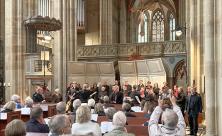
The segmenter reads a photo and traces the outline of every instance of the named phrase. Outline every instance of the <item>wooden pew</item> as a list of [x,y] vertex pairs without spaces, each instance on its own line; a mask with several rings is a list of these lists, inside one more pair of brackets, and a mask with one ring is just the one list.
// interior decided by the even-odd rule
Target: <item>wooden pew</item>
[[21,119],[21,111],[15,111],[6,113],[7,115],[7,119],[2,119],[1,117],[0,122],[0,136],[3,136],[4,134],[4,130],[7,124],[13,120],[16,119]]
[[145,122],[149,120],[149,119],[142,117],[127,117],[127,121],[128,125],[136,125],[140,126],[144,124]]
[[101,122],[106,121],[109,119],[105,116],[98,116],[97,121],[98,124],[101,124]]
[[148,113],[142,112],[132,112],[132,114],[133,114],[137,117],[144,117],[146,113],[147,114]]
[[148,136],[149,135],[148,132],[148,128],[145,126],[126,126],[127,131],[128,133],[132,133],[136,135],[134,136]]

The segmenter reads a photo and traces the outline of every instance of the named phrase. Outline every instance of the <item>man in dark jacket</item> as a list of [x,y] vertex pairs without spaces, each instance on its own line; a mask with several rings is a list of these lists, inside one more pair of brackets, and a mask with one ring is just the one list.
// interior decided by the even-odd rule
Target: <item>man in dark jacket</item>
[[188,118],[190,127],[190,133],[191,135],[195,135],[195,136],[197,135],[198,127],[198,116],[200,112],[201,114],[202,110],[202,103],[201,96],[196,92],[196,88],[194,88],[191,90],[191,94],[192,95],[188,96],[186,104],[186,110],[188,114]]
[[29,121],[26,124],[26,131],[29,132],[44,133],[49,133],[49,128],[47,124],[45,122],[43,116],[43,110],[39,107],[36,107],[32,108],[30,116],[31,117]]
[[123,102],[123,93],[119,91],[119,87],[117,86],[113,86],[113,91],[111,95],[110,96],[110,100],[113,102],[111,103],[122,104]]

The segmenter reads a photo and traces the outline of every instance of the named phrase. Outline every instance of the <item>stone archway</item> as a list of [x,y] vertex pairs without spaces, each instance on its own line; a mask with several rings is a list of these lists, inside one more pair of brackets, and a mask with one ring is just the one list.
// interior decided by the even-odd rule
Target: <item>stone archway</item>
[[186,88],[187,86],[187,72],[185,60],[184,59],[180,61],[176,64],[176,65],[173,71],[173,72],[174,82],[173,80],[174,85],[183,86],[181,87]]

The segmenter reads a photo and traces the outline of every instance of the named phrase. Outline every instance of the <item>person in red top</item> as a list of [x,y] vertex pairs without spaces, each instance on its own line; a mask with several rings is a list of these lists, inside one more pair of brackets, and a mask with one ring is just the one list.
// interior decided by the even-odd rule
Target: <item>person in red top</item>
[[174,85],[174,88],[173,93],[176,98],[178,97],[178,86],[176,85]]

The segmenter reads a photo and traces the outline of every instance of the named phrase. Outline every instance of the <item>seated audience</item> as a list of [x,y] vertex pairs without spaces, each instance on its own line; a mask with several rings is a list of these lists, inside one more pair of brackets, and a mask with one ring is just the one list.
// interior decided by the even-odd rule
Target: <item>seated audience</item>
[[103,108],[105,109],[109,107],[113,107],[114,106],[110,104],[110,101],[108,96],[104,96],[103,99]]
[[33,99],[29,96],[25,99],[25,103],[24,107],[27,108],[32,108],[33,106]]
[[[150,118],[149,123],[149,127],[148,125],[149,131],[149,135],[152,136],[172,135],[185,136],[185,128],[186,126],[180,108],[176,105],[176,101],[175,97],[173,97],[169,100],[171,100],[173,107],[173,109],[166,108],[163,112],[162,106],[163,108],[163,101],[159,99],[159,103],[158,105],[153,112]],[[162,124],[158,124],[159,119],[161,115],[162,114],[161,120]]]
[[93,136],[101,136],[102,134],[101,135],[101,130],[98,124],[96,123],[92,123],[94,122],[90,121],[91,119],[91,115],[90,110],[88,106],[81,106],[77,109],[76,114],[76,124],[75,122],[72,126],[72,134],[77,135],[84,135],[93,134]]
[[[144,115],[145,118],[150,119],[150,117],[155,107],[155,106],[154,102],[147,101],[144,106],[143,111],[143,112],[147,113]],[[148,121],[144,123],[144,126],[148,126],[149,121]]]
[[111,131],[113,128],[112,122],[113,118],[113,116],[116,112],[116,109],[112,107],[110,107],[106,109],[105,114],[108,120],[106,121],[102,121],[101,124],[101,129],[102,133],[106,133]]
[[39,103],[44,101],[43,94],[43,89],[39,86],[37,86],[35,91],[32,97],[32,98],[35,103]]
[[5,132],[5,136],[26,136],[26,131],[25,124],[22,120],[16,119],[13,120],[6,125]]
[[56,115],[52,117],[49,122],[49,127],[50,131],[48,136],[57,136],[62,135],[71,134],[71,123],[68,116],[64,115]]
[[60,102],[56,104],[56,108],[57,114],[65,114],[66,110],[66,103],[64,102]]
[[73,101],[73,110],[72,114],[75,115],[78,108],[79,107],[81,106],[81,102],[80,99],[77,99]]
[[16,107],[16,103],[14,101],[10,101],[8,102],[3,106],[3,110],[0,112],[5,113],[6,113],[14,111]]
[[[137,90],[137,86],[134,85],[130,94],[131,95],[129,95],[132,100],[133,105],[134,104],[138,104],[138,102],[136,98],[136,95],[141,101],[140,94]],[[142,86],[139,88],[143,87],[145,86]]]
[[88,101],[88,105],[91,110],[92,113],[94,110],[95,104],[95,100],[93,99],[89,99]]
[[97,103],[95,106],[94,110],[94,114],[98,114],[98,116],[105,116],[105,111],[104,113],[103,105],[101,103]]
[[137,117],[135,115],[130,112],[132,112],[131,109],[131,105],[128,103],[123,103],[122,108],[123,111],[127,117]]
[[57,103],[62,101],[62,95],[59,89],[58,88],[56,89],[55,90],[52,94],[52,103]]
[[11,101],[14,101],[16,104],[16,109],[18,109],[22,108],[20,97],[21,96],[15,94],[11,96]]
[[43,116],[43,110],[39,107],[35,107],[31,109],[30,119],[26,124],[26,128],[27,132],[31,132],[44,133],[49,133],[49,128],[47,124],[45,122]]
[[113,119],[113,130],[103,136],[134,136],[134,134],[131,134],[127,133],[127,131],[125,127],[126,122],[126,118],[125,114],[121,111],[118,111],[118,112],[114,114]]

